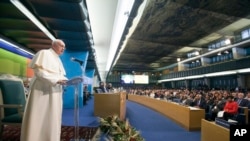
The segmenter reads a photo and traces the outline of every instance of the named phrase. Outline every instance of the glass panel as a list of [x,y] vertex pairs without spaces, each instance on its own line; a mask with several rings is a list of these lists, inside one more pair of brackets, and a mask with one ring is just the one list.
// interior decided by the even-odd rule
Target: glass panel
[[245,30],[241,32],[241,35],[242,39],[245,39],[249,37],[249,30]]
[[219,48],[221,46],[220,42],[217,42],[216,44],[216,48]]

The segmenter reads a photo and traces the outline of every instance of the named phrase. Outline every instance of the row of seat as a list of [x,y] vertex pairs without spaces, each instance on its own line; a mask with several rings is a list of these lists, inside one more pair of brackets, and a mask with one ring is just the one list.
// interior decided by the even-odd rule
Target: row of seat
[[[237,121],[237,125],[244,125],[249,124],[249,111],[248,107],[238,107],[238,113],[231,118],[231,120]],[[205,114],[206,119],[209,119],[211,113],[209,112],[207,114],[206,112],[206,116]]]

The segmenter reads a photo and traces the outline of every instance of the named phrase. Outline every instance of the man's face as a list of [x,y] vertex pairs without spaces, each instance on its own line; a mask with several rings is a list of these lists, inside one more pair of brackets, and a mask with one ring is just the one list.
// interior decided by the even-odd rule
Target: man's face
[[64,50],[66,49],[65,46],[64,42],[60,41],[59,41],[55,43],[53,47],[52,47],[55,52],[59,55],[63,54]]
[[240,99],[244,98],[244,94],[243,93],[239,93],[238,95],[238,99],[239,97]]

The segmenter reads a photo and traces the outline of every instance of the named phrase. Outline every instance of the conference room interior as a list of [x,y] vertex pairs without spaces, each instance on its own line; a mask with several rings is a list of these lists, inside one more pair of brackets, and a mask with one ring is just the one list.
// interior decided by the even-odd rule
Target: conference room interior
[[[130,1],[130,8],[119,12],[128,19],[123,26],[116,25],[117,8],[123,4],[121,0],[109,0],[105,3],[97,0],[71,0],[53,1],[47,0],[39,2],[35,0],[2,0],[0,4],[1,11],[0,18],[0,81],[7,80],[21,80],[26,99],[28,97],[29,83],[35,73],[28,66],[34,55],[42,49],[48,49],[51,45],[51,41],[57,38],[64,40],[67,48],[64,54],[60,57],[67,73],[67,77],[71,79],[81,76],[83,80],[80,85],[77,98],[81,113],[87,109],[89,115],[81,115],[80,120],[87,120],[79,126],[86,127],[99,127],[99,117],[105,117],[117,113],[121,119],[131,118],[134,112],[130,106],[137,104],[154,111],[183,129],[187,133],[195,133],[195,139],[203,141],[210,141],[213,135],[213,141],[220,140],[229,140],[230,125],[249,125],[250,117],[250,31],[249,9],[246,5],[250,2],[229,2],[221,0],[221,8],[216,1],[193,3],[191,1],[179,2],[166,0],[154,2],[149,0]],[[227,96],[234,96],[234,101],[238,101],[240,94],[243,94],[243,98],[248,100],[248,104],[239,107],[237,113],[229,120],[225,120],[217,113],[213,112],[219,101],[226,103]],[[63,102],[63,109],[68,114],[63,114],[65,121],[63,126],[68,125],[73,127],[75,123],[67,120],[75,120],[75,87],[64,87]],[[22,3],[46,30],[42,29],[16,6],[15,2]],[[123,28],[115,48],[112,47],[112,34],[115,26]],[[113,90],[108,93],[97,93],[100,81],[106,84],[112,84]],[[158,139],[157,135],[150,137],[140,124],[129,119],[142,133],[145,139],[149,141],[153,138]],[[4,125],[4,114],[0,113],[1,122],[1,134],[5,134],[4,128],[14,125]],[[107,12],[99,12],[98,16],[90,12],[97,11],[101,3]],[[1,91],[0,104],[1,111],[6,104]],[[99,21],[95,21],[91,16],[101,17],[104,24],[96,25]],[[202,99],[206,102],[204,107],[199,106],[196,102]],[[108,103],[114,103],[118,109],[112,109]],[[102,19],[107,16],[110,21],[106,22]],[[103,29],[107,23],[112,24]],[[159,131],[163,134],[170,131]],[[0,90],[5,86],[0,85]],[[56,12],[52,10],[58,8]],[[109,14],[104,16],[100,15]]]

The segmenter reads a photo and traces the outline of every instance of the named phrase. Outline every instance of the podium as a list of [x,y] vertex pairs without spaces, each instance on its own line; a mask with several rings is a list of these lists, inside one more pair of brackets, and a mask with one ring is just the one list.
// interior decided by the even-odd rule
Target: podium
[[74,86],[74,123],[75,125],[74,124],[75,128],[75,138],[70,140],[73,141],[79,141],[79,83],[80,85],[83,81],[83,78],[81,77],[77,77],[73,78],[66,82],[68,83],[65,85],[70,86]]
[[120,92],[118,93],[102,93],[94,94],[94,115],[96,116],[105,118],[105,117],[113,115],[117,115],[121,120],[125,120],[126,108],[126,93]]

